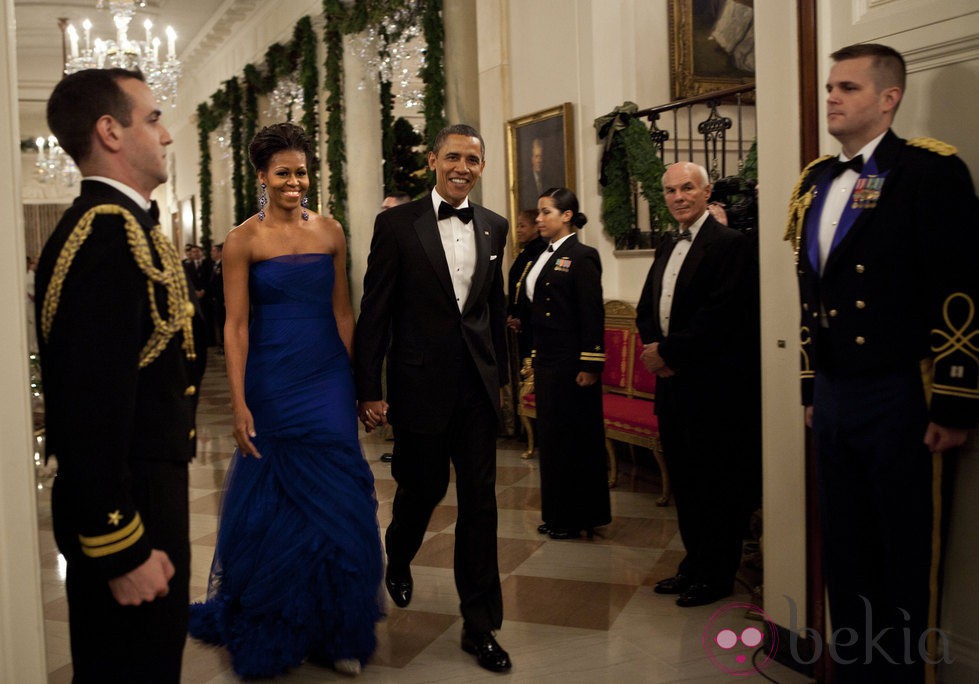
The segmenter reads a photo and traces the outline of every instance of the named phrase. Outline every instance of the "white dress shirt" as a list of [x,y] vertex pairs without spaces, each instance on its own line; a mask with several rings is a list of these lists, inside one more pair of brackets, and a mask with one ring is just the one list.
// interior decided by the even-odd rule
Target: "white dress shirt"
[[575,233],[572,232],[556,241],[549,244],[548,248],[540,254],[527,276],[524,282],[524,288],[528,298],[532,303],[534,294],[536,283],[545,265],[552,255],[560,246],[565,241]]
[[[439,233],[449,270],[451,281],[459,310],[462,311],[468,298],[476,265],[476,248],[474,228],[474,222],[464,224],[456,215],[437,221]],[[437,219],[439,207],[444,200],[434,188],[431,195]],[[456,208],[460,209],[469,206],[468,197]]]
[[703,224],[709,215],[709,211],[705,211],[703,215],[693,223],[689,229],[691,236],[690,240],[678,240],[674,246],[664,270],[659,307],[659,318],[661,331],[665,337],[669,332],[669,325],[677,277],[684,261]]
[[[819,225],[819,273],[822,275],[836,232],[841,217],[852,194],[855,185],[860,176],[855,170],[847,169],[831,182],[821,211]],[[866,144],[857,154],[863,156],[864,164],[871,158],[877,146],[886,133],[886,131]],[[841,152],[839,156],[839,161],[846,162],[851,160]]]

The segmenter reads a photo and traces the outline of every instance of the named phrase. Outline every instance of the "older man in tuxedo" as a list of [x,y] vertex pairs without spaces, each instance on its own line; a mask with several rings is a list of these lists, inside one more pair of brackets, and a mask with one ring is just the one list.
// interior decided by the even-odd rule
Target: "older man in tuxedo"
[[760,431],[758,400],[757,298],[751,243],[744,235],[717,222],[707,210],[711,187],[706,169],[691,162],[672,164],[662,178],[668,208],[679,225],[679,234],[667,236],[658,247],[637,308],[637,325],[645,346],[641,359],[658,376],[655,409],[658,416],[664,454],[675,493],[680,533],[687,553],[675,576],[658,582],[656,593],[677,595],[676,604],[684,608],[712,603],[731,594],[741,555],[741,539],[756,498]]
[[[377,214],[355,338],[355,367],[360,416],[368,430],[391,421],[396,442],[391,470],[398,485],[386,541],[388,564],[385,585],[397,606],[406,607],[412,598],[413,582],[409,566],[421,544],[430,516],[447,491],[450,461],[455,467],[458,511],[455,533],[455,574],[463,618],[462,649],[477,656],[480,666],[497,672],[510,669],[509,657],[492,635],[502,625],[502,599],[496,543],[495,444],[500,405],[500,386],[506,383],[505,303],[501,267],[508,229],[506,219],[470,201],[468,195],[483,171],[485,146],[477,131],[467,125],[454,125],[440,131],[427,158],[438,182],[430,195]],[[386,354],[389,404],[382,398],[381,367]]]

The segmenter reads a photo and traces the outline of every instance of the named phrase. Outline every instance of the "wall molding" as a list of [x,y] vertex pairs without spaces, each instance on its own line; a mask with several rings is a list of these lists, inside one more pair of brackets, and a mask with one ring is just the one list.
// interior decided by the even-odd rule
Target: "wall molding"
[[905,58],[908,73],[916,73],[950,65],[979,59],[979,35],[974,34],[963,37],[907,50],[902,53]]

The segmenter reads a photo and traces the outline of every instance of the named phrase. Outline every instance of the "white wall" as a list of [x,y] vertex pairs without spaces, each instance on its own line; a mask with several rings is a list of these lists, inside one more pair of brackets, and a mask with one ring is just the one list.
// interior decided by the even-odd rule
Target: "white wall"
[[[0,355],[5,359],[0,369],[0,526],[0,682],[40,682],[46,680],[39,557],[30,407],[29,408],[25,300],[25,266],[23,220],[20,202],[21,178],[18,125],[10,124],[0,135],[0,168],[6,181],[0,188],[0,224],[6,227],[0,234],[0,316],[5,323],[0,329]],[[17,122],[17,98],[14,7],[11,0],[0,0],[0,117],[8,122]]]

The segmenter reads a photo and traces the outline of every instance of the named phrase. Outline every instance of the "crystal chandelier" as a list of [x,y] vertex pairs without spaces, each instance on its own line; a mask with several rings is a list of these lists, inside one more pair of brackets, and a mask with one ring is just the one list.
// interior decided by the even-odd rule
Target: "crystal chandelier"
[[[426,50],[421,23],[421,5],[410,0],[383,20],[379,25],[369,26],[360,34],[354,38],[352,46],[355,53],[366,66],[367,75],[373,82],[391,82],[393,95],[407,108],[418,107],[422,104],[423,96],[417,75],[425,65]],[[362,81],[358,86],[362,91],[367,85]]]
[[38,181],[45,184],[59,181],[66,186],[73,186],[80,178],[80,173],[76,165],[69,155],[59,145],[56,137],[52,135],[47,138],[39,137],[35,141],[37,149],[37,158],[35,162],[36,176]]
[[295,124],[301,117],[305,107],[305,101],[303,89],[296,79],[296,73],[279,81],[269,96],[267,114],[273,121],[287,121]]
[[[176,33],[170,25],[166,29],[167,47],[165,57],[161,52],[161,38],[152,34],[153,23],[148,19],[144,20],[145,40],[131,40],[128,36],[128,30],[137,8],[146,5],[140,0],[108,0],[107,4],[112,15],[116,31],[116,38],[107,40],[91,36],[92,24],[87,18],[82,24],[84,45],[80,45],[78,31],[72,24],[68,24],[66,30],[69,45],[64,72],[68,74],[91,68],[121,68],[141,71],[147,84],[153,92],[158,102],[175,106],[177,83],[181,74],[181,64],[175,53]],[[98,8],[102,8],[104,3],[100,0]]]

